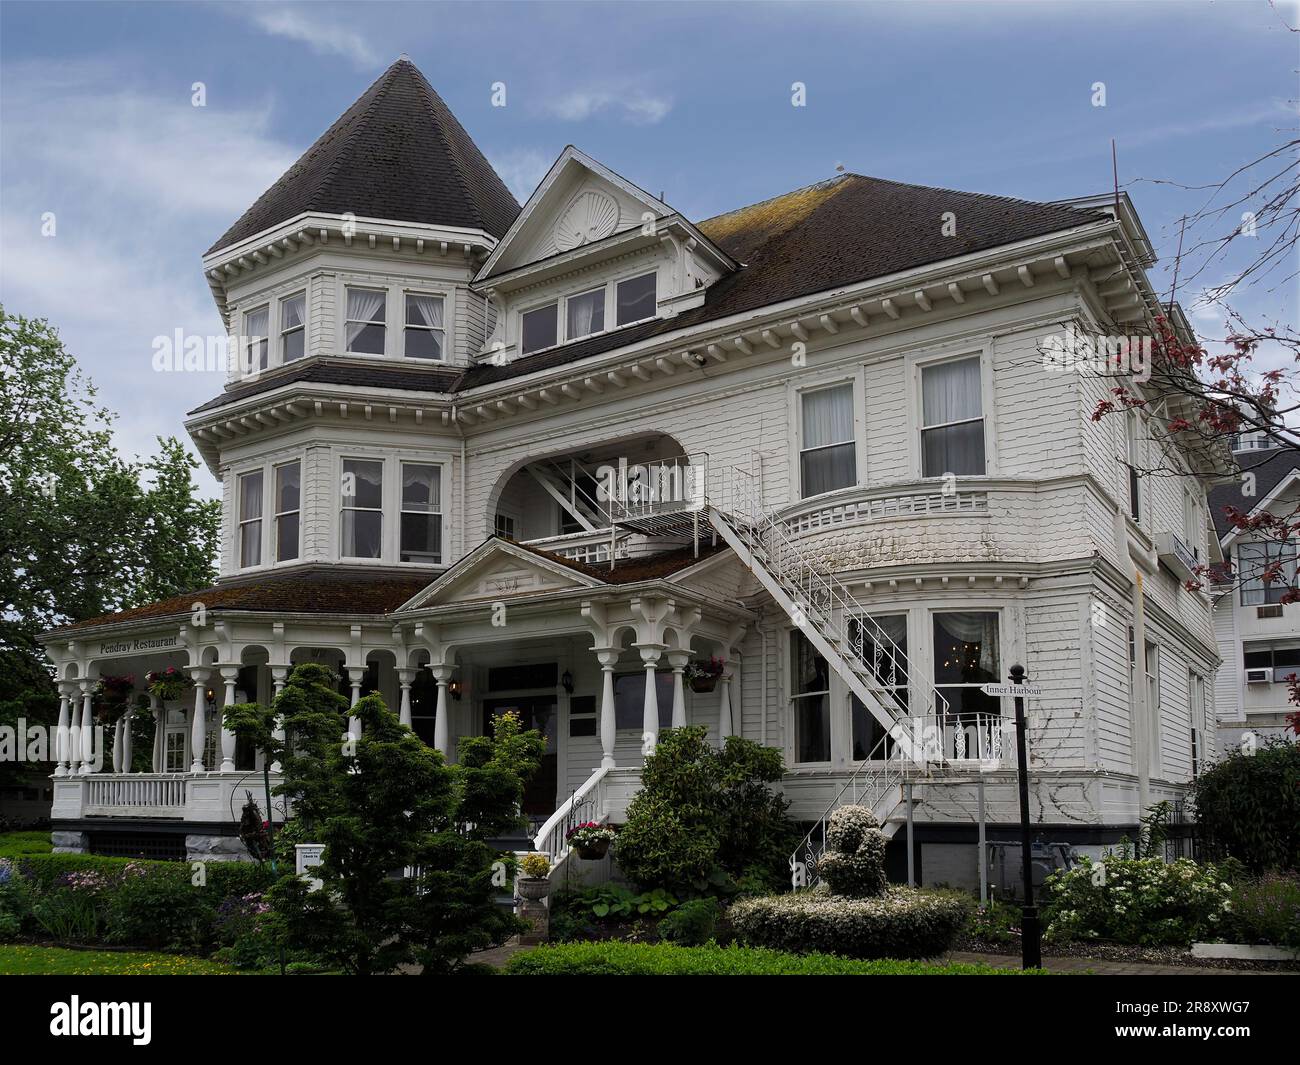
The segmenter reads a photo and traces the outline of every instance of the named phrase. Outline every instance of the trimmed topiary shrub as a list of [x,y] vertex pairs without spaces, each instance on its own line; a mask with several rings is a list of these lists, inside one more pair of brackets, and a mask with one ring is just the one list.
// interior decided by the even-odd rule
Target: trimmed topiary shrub
[[884,892],[887,884],[884,865],[886,842],[878,821],[870,810],[862,806],[848,805],[833,812],[828,823],[826,850],[817,864],[819,874],[829,887],[832,894],[860,898],[877,896]]
[[747,944],[789,951],[812,951],[858,958],[928,958],[948,951],[967,921],[969,906],[959,895],[891,886],[878,896],[863,898],[840,896],[821,890],[743,900],[733,905],[727,916],[736,932]]

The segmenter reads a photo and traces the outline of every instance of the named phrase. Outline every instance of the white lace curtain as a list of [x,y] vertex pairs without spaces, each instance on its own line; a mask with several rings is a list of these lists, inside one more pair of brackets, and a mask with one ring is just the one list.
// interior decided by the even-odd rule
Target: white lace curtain
[[848,486],[856,482],[856,468],[854,434],[853,391],[851,385],[806,393],[802,397],[802,450],[803,495],[808,496]]
[[346,334],[347,344],[349,348],[368,324],[373,321],[384,321],[383,311],[385,299],[385,292],[359,289],[347,289],[347,317]]
[[998,663],[998,614],[990,612],[952,612],[936,615],[936,627],[941,628],[953,639],[962,643],[979,645],[979,669],[997,677]]
[[407,297],[408,325],[423,326],[431,328],[442,329],[444,324],[444,305],[441,297],[411,294]]

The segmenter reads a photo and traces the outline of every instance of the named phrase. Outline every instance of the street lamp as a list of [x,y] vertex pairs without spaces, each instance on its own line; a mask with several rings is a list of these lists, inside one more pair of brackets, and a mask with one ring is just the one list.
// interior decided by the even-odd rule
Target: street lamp
[[[1022,843],[1022,856],[1024,896],[1022,911],[1022,969],[1041,968],[1041,932],[1037,908],[1034,903],[1032,853],[1029,801],[1027,747],[1023,695],[1018,693],[1014,697],[1018,771],[1019,801]],[[1018,664],[1010,666],[1010,678],[1014,686],[1021,687],[1026,683],[1025,666]]]

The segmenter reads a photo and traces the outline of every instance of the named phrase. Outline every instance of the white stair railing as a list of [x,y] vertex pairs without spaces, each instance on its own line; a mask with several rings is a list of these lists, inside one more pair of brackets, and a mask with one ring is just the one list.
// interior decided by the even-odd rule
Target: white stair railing
[[609,770],[603,767],[595,770],[585,783],[574,792],[551,816],[543,825],[533,841],[534,850],[546,855],[554,866],[569,850],[566,836],[572,828],[588,821],[602,821],[605,815],[604,782]]

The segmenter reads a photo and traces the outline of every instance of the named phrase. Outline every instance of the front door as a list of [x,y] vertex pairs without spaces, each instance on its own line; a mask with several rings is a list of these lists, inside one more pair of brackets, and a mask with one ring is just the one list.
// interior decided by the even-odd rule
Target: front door
[[557,728],[557,703],[554,695],[488,698],[483,700],[484,734],[490,736],[493,717],[511,710],[519,714],[523,729],[535,729],[544,737],[545,749],[539,770],[525,786],[523,801],[523,813],[533,819],[546,817],[555,811],[558,785]]

